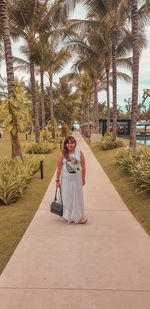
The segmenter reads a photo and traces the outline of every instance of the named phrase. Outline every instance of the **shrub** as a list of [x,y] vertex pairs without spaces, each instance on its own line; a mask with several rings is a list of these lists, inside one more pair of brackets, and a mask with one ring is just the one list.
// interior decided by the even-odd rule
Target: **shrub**
[[49,127],[44,127],[46,128],[42,130],[41,135],[44,141],[46,141],[50,142],[52,139],[52,135],[48,128]]
[[40,168],[40,158],[35,156],[24,156],[24,161],[15,160],[6,158],[0,160],[0,204],[7,205],[14,202],[23,195],[23,192],[27,186],[27,185],[31,179],[33,174]]
[[114,140],[114,138],[113,133],[109,132],[106,132],[103,138],[101,139],[100,146],[102,150],[108,150],[117,148],[122,147],[124,146],[122,145],[124,145],[122,140],[120,139],[118,139]]
[[115,156],[115,160],[119,167],[124,169],[130,173],[131,167],[140,160],[140,156],[139,153],[135,153],[130,151],[127,149],[128,150],[124,150],[120,152]]
[[24,144],[22,148],[25,153],[28,154],[48,154],[52,152],[56,147],[55,145],[48,142],[44,142],[42,143],[38,143],[40,144],[36,143]]
[[149,190],[150,192],[150,154],[144,150],[139,150],[139,151],[135,153],[128,151],[123,151],[118,154],[115,158],[116,162],[120,168],[122,168],[128,172],[129,173],[132,180],[137,186],[137,190],[135,191],[142,191]]

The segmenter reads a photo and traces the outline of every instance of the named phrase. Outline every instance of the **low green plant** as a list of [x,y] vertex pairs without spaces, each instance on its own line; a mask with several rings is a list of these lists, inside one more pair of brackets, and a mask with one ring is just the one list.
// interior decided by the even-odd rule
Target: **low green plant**
[[115,160],[117,164],[120,168],[122,168],[130,173],[131,167],[136,163],[140,161],[140,152],[136,153],[129,151],[129,149],[127,148],[120,152],[115,156]]
[[54,144],[52,144],[48,142],[37,143],[33,142],[35,143],[24,144],[22,145],[22,149],[24,153],[29,154],[48,154],[52,152],[56,147],[56,145]]
[[101,140],[99,145],[101,146],[99,147],[103,150],[108,150],[117,148],[125,146],[124,145],[124,144],[122,140],[120,139],[118,139],[114,140],[114,137],[112,132],[106,132],[104,136]]
[[0,160],[0,204],[3,205],[7,205],[14,202],[23,195],[23,191],[26,189],[27,185],[31,179],[33,174],[40,168],[40,158],[35,156],[24,156],[24,160],[23,161],[19,160],[15,160],[6,158]]
[[48,126],[44,128],[41,133],[41,137],[43,138],[43,141],[48,141],[49,143],[52,139],[52,135],[50,131],[49,130]]
[[150,155],[147,151],[143,150],[140,149],[138,152],[134,153],[129,151],[130,150],[125,150],[117,154],[115,158],[117,165],[121,168],[125,170],[129,173],[132,180],[137,186],[137,190],[135,190],[140,192],[145,191],[150,191]]
[[41,136],[44,142],[45,141],[52,143],[56,143],[55,144],[60,143],[61,140],[62,142],[62,132],[59,128],[58,130],[58,125],[55,119],[54,120],[54,124],[55,125],[51,126],[51,122],[50,120],[48,124],[41,133]]

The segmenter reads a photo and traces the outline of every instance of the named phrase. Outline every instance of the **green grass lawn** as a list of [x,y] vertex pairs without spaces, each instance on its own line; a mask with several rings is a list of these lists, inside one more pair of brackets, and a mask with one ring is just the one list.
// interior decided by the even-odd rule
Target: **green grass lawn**
[[[4,268],[22,237],[35,214],[47,189],[48,186],[56,168],[57,163],[57,159],[59,151],[59,147],[50,154],[43,155],[44,165],[44,177],[41,181],[40,176],[40,170],[35,174],[32,179],[24,193],[23,197],[13,204],[6,206],[0,206],[0,268],[0,274]],[[0,158],[6,157],[11,157],[11,145],[9,139],[0,139]]]
[[[125,171],[118,169],[115,163],[114,158],[116,154],[122,150],[122,148],[121,148],[105,151],[100,150],[98,146],[94,145],[88,143],[95,156],[109,178],[122,198],[129,209],[132,213],[137,219],[143,227],[148,234],[150,235],[150,193],[143,193],[139,194],[135,193],[136,187],[131,181],[129,176]],[[142,147],[143,148],[146,146],[143,145],[139,145],[138,143],[138,147]],[[146,147],[146,149],[150,152],[150,147]],[[126,140],[125,142],[126,146],[128,143]]]

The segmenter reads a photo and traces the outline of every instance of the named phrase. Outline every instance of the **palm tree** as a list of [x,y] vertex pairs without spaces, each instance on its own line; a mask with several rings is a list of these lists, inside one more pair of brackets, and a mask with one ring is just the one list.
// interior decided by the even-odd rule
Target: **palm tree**
[[[34,41],[33,51],[35,67],[35,72],[36,74],[40,74],[41,82],[41,98],[42,120],[42,128],[44,128],[45,124],[45,117],[44,94],[44,74],[48,72],[49,84],[49,103],[50,101],[49,108],[49,113],[51,122],[53,122],[54,113],[53,108],[53,76],[61,71],[67,63],[71,56],[69,52],[64,49],[63,48],[58,51],[57,52],[58,40],[50,38],[48,41],[47,36],[39,36],[38,41],[37,39],[35,43]],[[28,73],[30,68],[28,49],[26,46],[22,46],[20,50],[24,55],[27,60],[24,60],[13,56],[14,62],[18,65],[14,67],[16,70],[20,70]]]
[[[80,58],[80,63],[78,62],[74,64],[73,69],[75,73],[71,74],[70,78],[73,82],[73,87],[74,85],[76,89],[76,93],[79,100],[77,105],[81,107],[82,109],[82,133],[89,137],[90,135],[90,111],[91,99],[93,91],[93,82],[89,71],[88,68],[85,69],[84,70],[82,66],[82,73],[78,72],[78,70],[80,71],[81,60]],[[84,126],[86,122],[87,124],[88,125]]]
[[74,116],[75,104],[77,100],[78,99],[77,94],[72,92],[72,86],[68,75],[66,75],[61,78],[60,79],[58,84],[55,84],[55,89],[54,91],[56,102],[54,106],[54,115],[57,121],[60,121],[66,124],[71,126],[72,122],[73,124]]
[[[117,109],[117,98],[116,93],[117,95],[116,72],[116,33],[117,35],[117,40],[119,36],[126,32],[127,22],[130,15],[130,7],[127,3],[131,4],[132,12],[132,27],[134,46],[134,63],[133,68],[135,72],[133,74],[133,87],[132,96],[133,100],[132,125],[131,133],[130,146],[134,151],[135,147],[135,138],[136,118],[137,110],[135,100],[137,99],[138,85],[137,81],[138,75],[138,48],[139,50],[138,41],[138,35],[137,31],[138,27],[138,18],[142,20],[144,25],[144,20],[146,17],[144,13],[147,11],[149,12],[149,0],[145,0],[146,5],[137,10],[138,1],[134,1],[130,0],[128,1],[112,0],[109,1],[105,0],[82,0],[87,5],[89,12],[89,16],[102,18],[107,22],[110,27],[111,31],[112,53],[113,78],[113,128],[114,138],[116,135],[116,131]],[[73,0],[66,1],[68,5],[74,5],[79,1]],[[147,10],[144,9],[147,5]],[[136,49],[135,45],[137,47],[137,51]],[[134,92],[136,94],[134,97]]]
[[138,1],[136,0],[132,0],[131,3],[131,8],[132,26],[133,46],[133,73],[132,92],[132,103],[131,118],[131,122],[130,141],[130,146],[131,150],[135,152],[136,150],[136,126],[137,114],[138,94],[138,87],[139,67],[139,56],[138,37],[138,10],[137,5],[138,7]]
[[50,107],[50,119],[52,123],[53,121],[54,114],[53,101],[53,77],[55,74],[60,72],[68,62],[71,57],[70,53],[63,48],[62,48],[58,51],[57,52],[58,46],[58,40],[54,39],[51,38],[47,43],[47,57],[46,55],[47,62],[45,71],[48,73],[49,83],[49,89]]
[[[77,52],[80,56],[79,60],[77,61],[75,65],[79,70],[86,69],[93,75],[94,95],[95,99],[94,110],[96,128],[96,132],[98,132],[98,90],[107,90],[107,118],[109,123],[110,114],[109,111],[110,110],[109,103],[109,90],[110,76],[112,75],[110,71],[111,65],[111,55],[110,38],[109,31],[106,31],[107,27],[103,22],[100,29],[100,22],[97,29],[97,22],[93,30],[88,28],[81,40],[74,40],[69,42],[68,45],[70,49]],[[131,68],[132,64],[131,59],[127,58],[123,60],[120,56],[117,60],[118,65],[126,65],[126,67]],[[131,78],[126,74],[121,72],[117,72],[117,77],[126,81],[126,82],[130,82]],[[124,53],[119,51],[116,56],[118,56]],[[93,24],[93,22],[86,23],[87,24]],[[106,73],[103,72],[105,68]],[[99,81],[101,86],[98,85]],[[109,132],[109,125],[108,130]]]
[[[2,27],[4,41],[5,53],[6,64],[7,72],[7,79],[8,93],[8,98],[15,97],[15,93],[14,76],[13,65],[12,54],[10,36],[9,26],[8,21],[8,17],[6,5],[6,1],[2,0],[1,2],[0,0],[0,16]],[[10,133],[11,138],[12,150],[12,158],[18,158],[18,157],[22,159],[21,149],[20,146],[18,132],[17,120],[13,112],[13,110],[9,102],[9,111],[12,117],[12,129]]]
[[[41,101],[42,119],[42,129],[44,129],[45,125],[45,114],[44,95],[44,75],[47,69],[47,64],[49,61],[49,45],[46,37],[44,36],[39,36],[39,38],[34,44],[34,61],[40,74],[41,86]],[[39,67],[39,71],[38,69]]]
[[146,18],[144,11],[145,7],[149,7],[149,1],[146,0],[146,5],[147,6],[142,6],[138,11],[138,5],[138,0],[132,0],[128,2],[130,2],[131,10],[131,14],[132,32],[133,52],[133,72],[132,91],[132,101],[131,120],[130,143],[130,147],[131,151],[136,151],[136,125],[138,106],[138,93],[139,73],[139,57],[140,53],[139,42],[139,28],[140,30],[139,23],[139,16],[138,12],[139,11],[141,15],[141,18]]
[[28,46],[30,65],[30,75],[31,85],[32,99],[34,114],[34,123],[36,143],[40,141],[40,132],[38,112],[37,104],[36,99],[35,83],[34,64],[34,54],[33,47],[35,42],[38,38],[38,34],[44,34],[52,32],[56,29],[57,23],[64,23],[64,20],[66,20],[66,14],[64,9],[62,5],[62,1],[59,0],[51,4],[49,8],[49,1],[47,0],[42,1],[38,0],[12,0],[8,1],[9,13],[10,20],[12,28],[12,33],[13,37],[21,37],[27,42]]
[[[102,22],[103,17],[103,21],[107,21],[107,23],[109,26],[111,36],[112,52],[112,62],[113,82],[113,129],[114,139],[116,138],[117,126],[117,82],[116,61],[116,52],[117,36],[121,36],[124,31],[125,31],[125,27],[127,18],[128,9],[126,3],[126,1],[115,0],[106,1],[108,0],[86,0],[82,1],[84,2],[88,9],[88,15],[89,19],[90,17],[94,18],[94,20],[98,22]],[[75,5],[77,1],[73,0],[69,1],[66,1],[69,6],[69,3]]]
[[87,71],[92,81],[93,88],[94,94],[94,122],[95,132],[98,133],[98,93],[99,81],[102,77],[102,74],[104,70],[104,66],[103,64],[104,62],[102,58],[100,58],[96,51],[96,50],[92,44],[91,39],[91,33],[86,33],[81,40],[71,40],[68,44],[68,48],[76,52],[79,56],[77,60],[73,66],[81,72]]
[[43,123],[42,127],[44,127],[45,120],[44,99],[44,86],[43,81],[44,73],[48,73],[50,87],[49,87],[50,109],[50,118],[52,123],[53,121],[54,114],[53,107],[53,77],[55,74],[60,72],[68,61],[70,59],[71,55],[65,50],[63,48],[58,51],[56,51],[58,48],[58,44],[59,44],[58,40],[52,38],[48,40],[44,37],[40,37],[40,39],[35,43],[34,48],[34,54],[35,64],[40,67],[41,85],[41,99],[43,120],[42,123]]

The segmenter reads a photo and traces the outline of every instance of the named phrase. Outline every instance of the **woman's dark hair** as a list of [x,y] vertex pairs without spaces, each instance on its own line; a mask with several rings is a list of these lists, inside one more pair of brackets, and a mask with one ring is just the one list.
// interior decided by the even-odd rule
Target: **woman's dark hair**
[[74,143],[75,143],[75,148],[76,146],[76,141],[74,137],[72,136],[67,136],[65,139],[63,147],[63,151],[62,151],[65,158],[68,159],[69,159],[69,154],[68,150],[67,145],[69,142]]

